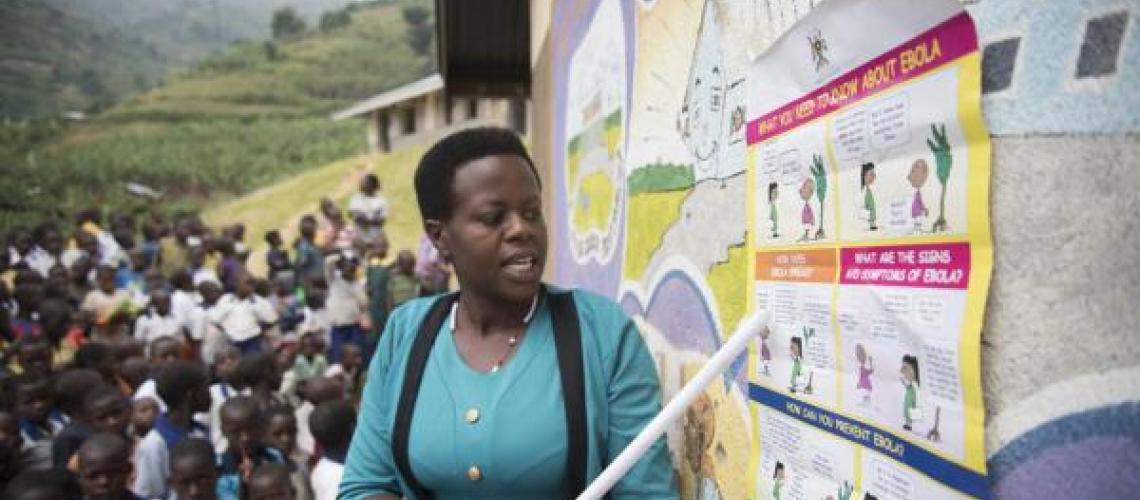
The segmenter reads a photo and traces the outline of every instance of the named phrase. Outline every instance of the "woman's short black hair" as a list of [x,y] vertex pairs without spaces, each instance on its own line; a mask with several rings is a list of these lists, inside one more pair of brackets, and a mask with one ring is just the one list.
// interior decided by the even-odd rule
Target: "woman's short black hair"
[[450,217],[453,207],[453,184],[456,171],[466,163],[490,156],[502,155],[517,156],[525,160],[541,186],[541,182],[533,161],[519,137],[509,129],[493,127],[481,127],[462,130],[445,137],[429,149],[422,158],[417,168],[414,181],[418,204],[423,219],[445,220]]

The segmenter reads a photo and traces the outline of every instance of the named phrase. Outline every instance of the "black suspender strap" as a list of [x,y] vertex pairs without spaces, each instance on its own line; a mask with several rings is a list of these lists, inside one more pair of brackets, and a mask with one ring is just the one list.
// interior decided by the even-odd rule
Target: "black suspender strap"
[[431,307],[416,336],[408,359],[394,422],[392,441],[392,451],[395,464],[404,481],[411,489],[417,500],[433,500],[433,495],[420,484],[411,470],[408,452],[408,443],[412,418],[427,361],[439,331],[453,304],[458,298],[457,292],[438,298]]
[[552,317],[567,426],[568,447],[566,477],[567,498],[573,500],[586,488],[587,434],[587,427],[582,349],[579,320],[572,293],[550,294]]
[[[572,500],[586,488],[587,428],[583,360],[579,320],[572,293],[544,293],[550,304],[567,426],[567,442],[568,448],[565,483],[566,496]],[[411,469],[409,457],[409,438],[414,410],[426,365],[438,333],[458,296],[454,293],[439,298],[432,306],[420,327],[410,352],[395,416],[391,446],[396,467],[417,500],[433,500],[434,496],[418,482]]]

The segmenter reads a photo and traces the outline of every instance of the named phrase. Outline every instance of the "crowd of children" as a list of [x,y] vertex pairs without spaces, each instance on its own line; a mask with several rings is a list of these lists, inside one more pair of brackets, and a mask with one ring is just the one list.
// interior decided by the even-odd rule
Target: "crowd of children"
[[0,425],[0,491],[2,498],[181,499],[334,498],[354,425],[367,364],[391,309],[412,298],[446,290],[445,263],[417,264],[416,254],[405,249],[388,265],[388,245],[382,228],[389,215],[375,176],[368,176],[349,206],[349,223],[334,202],[322,200],[319,216],[302,217],[296,242],[288,248],[277,230],[266,233],[265,275],[251,273],[244,228],[239,224],[214,231],[193,214],[178,214],[169,221],[153,215],[103,217],[97,209],[80,212],[73,221],[46,222],[31,231],[13,230],[0,255]]

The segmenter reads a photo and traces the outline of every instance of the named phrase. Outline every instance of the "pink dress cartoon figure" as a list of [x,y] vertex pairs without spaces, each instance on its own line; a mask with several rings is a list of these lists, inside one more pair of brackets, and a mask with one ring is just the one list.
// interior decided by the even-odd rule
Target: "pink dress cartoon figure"
[[804,202],[801,219],[805,231],[799,241],[808,241],[815,222],[815,217],[810,202],[815,190],[814,180],[811,178],[806,178],[801,186],[799,193]]
[[929,175],[929,168],[924,159],[918,159],[913,164],[907,178],[915,190],[914,196],[911,209],[911,216],[913,224],[913,234],[919,234],[923,232],[923,224],[929,212],[923,200],[921,189],[925,183]]
[[766,376],[770,375],[771,352],[767,341],[770,335],[770,330],[768,327],[764,327],[759,334],[761,339],[760,344],[761,373]]
[[870,402],[872,390],[872,381],[871,376],[874,372],[873,362],[873,358],[867,354],[863,344],[857,344],[855,352],[856,358],[859,363],[858,370],[859,376],[856,387],[858,391],[862,396],[862,404],[866,406]]

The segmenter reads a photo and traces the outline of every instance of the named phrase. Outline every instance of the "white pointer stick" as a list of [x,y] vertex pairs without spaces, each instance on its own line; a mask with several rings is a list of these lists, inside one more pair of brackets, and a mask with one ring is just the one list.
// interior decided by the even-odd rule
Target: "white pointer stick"
[[635,438],[601,473],[576,500],[596,500],[602,498],[629,470],[657,440],[682,414],[716,377],[723,373],[728,367],[747,347],[749,341],[767,327],[767,317],[757,313],[744,320],[733,335],[706,363],[699,371],[646,426]]

